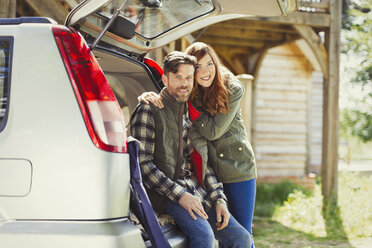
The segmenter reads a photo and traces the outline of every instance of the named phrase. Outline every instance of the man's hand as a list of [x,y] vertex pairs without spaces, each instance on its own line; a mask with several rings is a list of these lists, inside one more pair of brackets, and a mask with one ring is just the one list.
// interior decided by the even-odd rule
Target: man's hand
[[221,201],[222,202],[217,205],[216,205],[217,223],[216,222],[217,227],[217,231],[221,230],[228,225],[229,220],[230,218],[230,214],[227,208],[227,207],[226,203]]
[[152,103],[157,107],[162,109],[164,106],[162,102],[162,99],[159,94],[158,94],[154,92],[144,92],[138,97],[138,101],[140,101],[146,104]]
[[188,211],[191,217],[195,220],[197,219],[194,213],[194,212],[204,219],[208,219],[208,217],[198,197],[195,196],[187,192],[185,192],[182,196],[178,202],[182,207]]

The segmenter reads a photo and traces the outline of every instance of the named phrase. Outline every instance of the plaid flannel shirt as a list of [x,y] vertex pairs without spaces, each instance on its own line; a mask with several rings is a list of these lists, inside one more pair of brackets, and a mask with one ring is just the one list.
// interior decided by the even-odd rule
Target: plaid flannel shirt
[[222,199],[227,200],[223,192],[223,187],[222,183],[218,182],[213,170],[210,166],[207,167],[204,182],[205,190],[201,185],[192,171],[191,154],[194,148],[188,136],[192,123],[189,118],[188,108],[183,116],[183,123],[184,159],[181,168],[181,172],[179,178],[175,181],[165,176],[163,172],[157,168],[153,161],[153,155],[155,147],[155,125],[153,116],[150,105],[141,103],[132,117],[131,122],[131,135],[135,138],[140,141],[139,159],[144,185],[147,187],[155,190],[159,193],[166,196],[171,200],[177,203],[180,198],[186,191],[198,197],[207,211],[208,211],[217,199]]

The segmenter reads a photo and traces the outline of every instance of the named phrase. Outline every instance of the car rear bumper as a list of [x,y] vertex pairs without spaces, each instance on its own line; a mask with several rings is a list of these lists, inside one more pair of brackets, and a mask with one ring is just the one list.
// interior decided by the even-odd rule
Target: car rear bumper
[[84,247],[94,248],[95,247],[106,248],[131,247],[145,247],[140,230],[125,217],[120,219],[105,221],[11,221],[0,223],[0,247],[10,247],[14,248],[21,247],[36,247],[40,248],[47,247],[61,248]]

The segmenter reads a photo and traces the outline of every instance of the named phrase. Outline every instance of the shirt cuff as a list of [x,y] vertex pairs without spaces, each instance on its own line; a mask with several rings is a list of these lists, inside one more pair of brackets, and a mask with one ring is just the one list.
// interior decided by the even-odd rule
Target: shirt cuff
[[222,199],[226,201],[227,203],[227,199],[224,193],[223,194],[223,190],[219,189],[217,190],[216,190],[210,194],[211,201],[214,202],[218,199]]
[[227,204],[225,200],[221,198],[217,199],[214,203],[215,207],[216,206],[222,203],[226,205],[227,205]]
[[169,199],[176,203],[178,203],[178,202],[182,196],[186,191],[186,189],[178,184],[176,182],[174,187],[175,188],[173,188],[168,196]]

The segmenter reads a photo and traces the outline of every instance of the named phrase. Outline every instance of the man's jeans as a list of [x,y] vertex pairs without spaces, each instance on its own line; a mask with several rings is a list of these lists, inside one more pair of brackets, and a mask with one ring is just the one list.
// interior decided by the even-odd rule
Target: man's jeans
[[251,238],[249,232],[245,229],[236,221],[232,215],[231,216],[228,225],[224,229],[217,231],[216,211],[214,206],[207,214],[209,218],[206,221],[196,214],[197,220],[192,219],[189,213],[182,207],[178,204],[171,201],[168,201],[167,207],[165,213],[171,215],[175,220],[175,222],[185,234],[189,237],[190,247],[195,248],[215,248],[215,239],[219,240],[219,247],[222,248],[232,247],[241,248],[251,248]]

